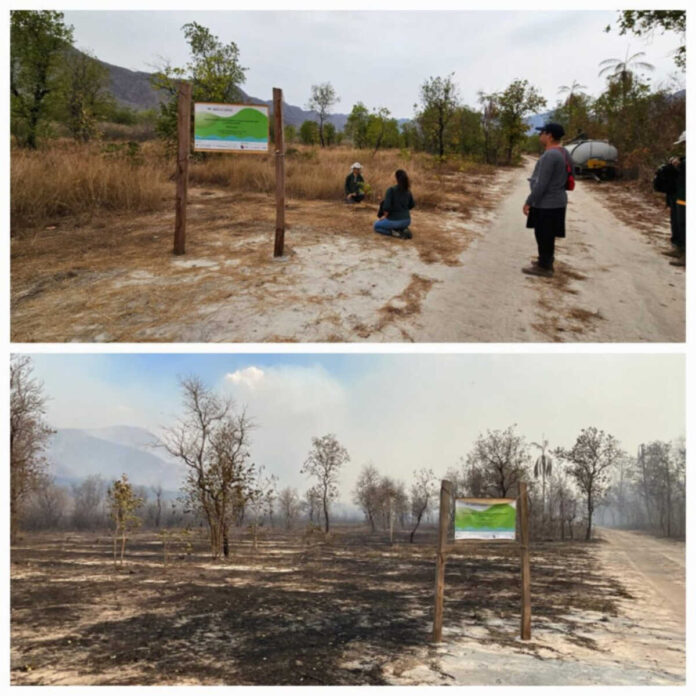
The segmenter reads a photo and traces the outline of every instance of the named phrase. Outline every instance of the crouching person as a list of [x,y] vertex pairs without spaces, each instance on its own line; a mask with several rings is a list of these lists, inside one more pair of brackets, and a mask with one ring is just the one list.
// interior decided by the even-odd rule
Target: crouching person
[[407,173],[402,169],[395,171],[396,185],[389,187],[386,192],[384,201],[380,207],[380,212],[384,214],[373,224],[375,232],[396,237],[408,239],[413,238],[409,229],[410,221],[410,210],[416,206],[410,190],[410,183]]
[[359,162],[355,162],[351,167],[351,171],[346,178],[344,189],[346,198],[345,202],[349,204],[362,202],[365,197],[364,188],[365,184],[362,174],[362,167]]

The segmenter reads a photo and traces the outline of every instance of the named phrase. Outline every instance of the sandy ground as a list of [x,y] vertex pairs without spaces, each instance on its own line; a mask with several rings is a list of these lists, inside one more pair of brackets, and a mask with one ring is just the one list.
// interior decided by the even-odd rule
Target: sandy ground
[[392,547],[384,536],[346,528],[325,541],[277,531],[264,537],[255,551],[245,535],[234,540],[231,559],[211,561],[200,537],[190,557],[172,548],[167,566],[163,565],[161,545],[154,534],[140,533],[130,541],[125,567],[113,567],[109,538],[86,534],[27,534],[11,553],[11,683],[28,685],[275,684],[314,685],[679,684],[684,682],[684,546],[626,532],[601,531],[607,542],[545,542],[532,544],[532,641],[519,641],[519,554],[516,544],[473,542],[454,548],[447,561],[443,643],[431,644],[435,530],[419,531],[420,543],[408,544],[403,532]]
[[43,229],[26,231],[12,239],[12,341],[321,342],[355,342],[682,341],[684,337],[684,269],[672,267],[661,253],[669,248],[667,214],[630,197],[630,193],[583,180],[571,195],[566,238],[558,243],[557,275],[551,280],[521,274],[536,250],[532,231],[525,229],[521,211],[533,162],[529,158],[523,167],[485,176],[463,172],[442,175],[440,183],[447,196],[441,210],[415,210],[411,242],[372,233],[375,205],[345,206],[333,201],[288,201],[286,257],[273,260],[274,211],[272,198],[262,195],[234,195],[220,189],[192,188],[190,197],[187,255],[177,258],[170,255],[174,213],[109,217],[84,223],[63,221]]
[[591,611],[575,617],[575,637],[553,631],[554,625],[535,614],[534,596],[532,602],[533,629],[531,642],[518,641],[512,651],[495,644],[480,645],[476,640],[486,635],[485,629],[449,625],[443,633],[444,643],[436,649],[439,653],[438,670],[428,669],[421,663],[393,683],[533,685],[676,685],[685,683],[685,543],[653,538],[641,533],[602,529],[596,535],[607,543],[594,545],[592,552],[605,576],[619,582],[627,594],[618,600],[619,612],[612,616]]

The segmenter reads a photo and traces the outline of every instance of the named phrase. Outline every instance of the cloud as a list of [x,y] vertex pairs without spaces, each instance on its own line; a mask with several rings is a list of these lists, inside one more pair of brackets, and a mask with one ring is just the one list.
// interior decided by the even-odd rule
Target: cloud
[[259,384],[265,375],[264,371],[251,365],[250,367],[227,374],[225,378],[234,384],[241,384],[253,389],[255,385]]
[[235,399],[248,405],[250,409],[260,409],[266,412],[282,414],[284,418],[292,415],[315,414],[328,409],[340,408],[345,402],[345,394],[343,386],[321,366],[304,367],[288,366],[272,367],[264,369],[251,365],[225,376],[224,384],[226,389],[230,390]]

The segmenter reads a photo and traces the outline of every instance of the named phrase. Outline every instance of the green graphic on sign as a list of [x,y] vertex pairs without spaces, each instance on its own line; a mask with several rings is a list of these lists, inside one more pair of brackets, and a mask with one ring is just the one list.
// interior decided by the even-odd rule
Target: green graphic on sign
[[462,539],[515,539],[516,517],[516,499],[457,499],[455,509],[455,540]]
[[245,105],[196,103],[194,114],[194,149],[209,151],[237,151],[268,152],[269,124],[268,107],[264,105]]

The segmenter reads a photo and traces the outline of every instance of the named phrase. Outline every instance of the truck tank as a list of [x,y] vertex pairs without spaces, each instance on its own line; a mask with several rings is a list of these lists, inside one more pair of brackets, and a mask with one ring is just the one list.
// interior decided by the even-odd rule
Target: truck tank
[[618,154],[617,149],[607,141],[595,140],[583,140],[579,141],[572,141],[564,146],[572,159],[575,174],[595,176],[601,179],[613,178],[616,173]]

